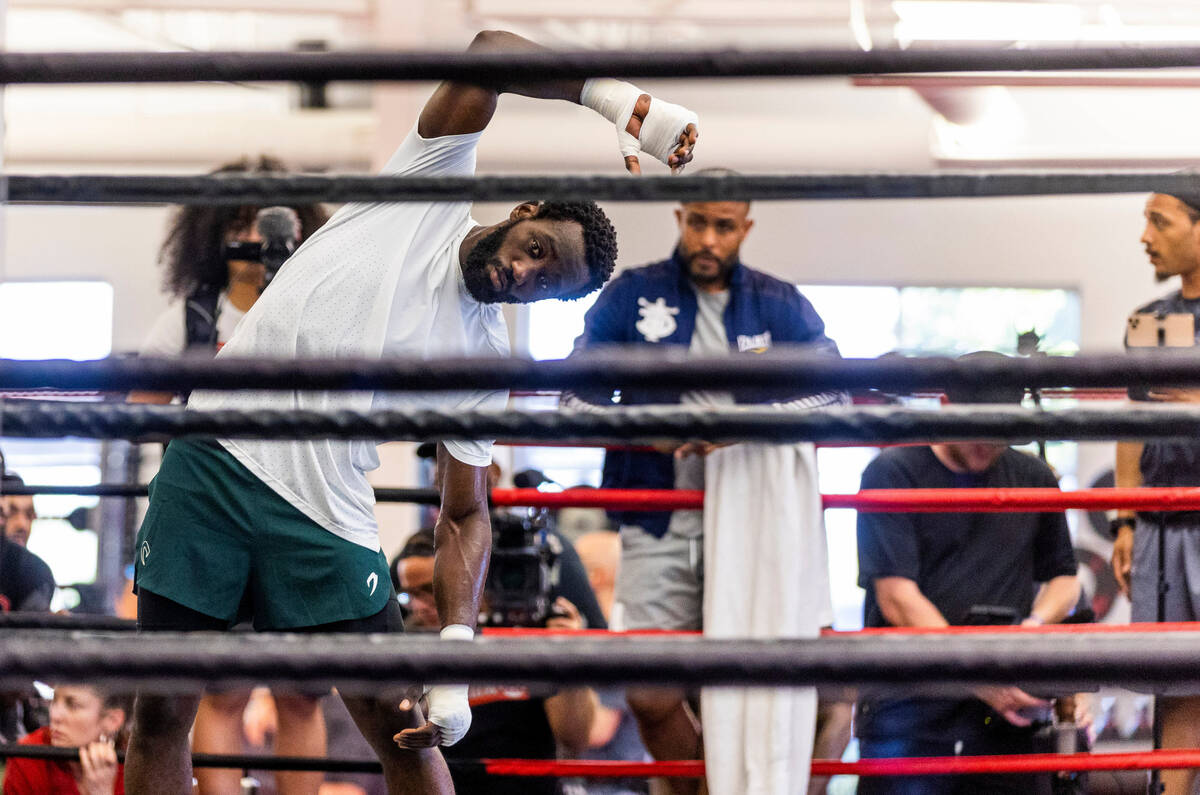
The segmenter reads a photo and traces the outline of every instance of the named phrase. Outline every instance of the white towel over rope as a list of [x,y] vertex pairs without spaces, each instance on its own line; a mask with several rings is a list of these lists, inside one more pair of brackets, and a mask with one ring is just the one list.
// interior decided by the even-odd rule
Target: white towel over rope
[[[832,623],[827,547],[813,445],[740,444],[715,450],[707,458],[704,517],[704,635],[717,638],[815,638],[822,627]],[[702,693],[702,713],[708,785],[711,795],[793,795],[807,790],[815,727],[816,693],[813,688],[707,688]]]

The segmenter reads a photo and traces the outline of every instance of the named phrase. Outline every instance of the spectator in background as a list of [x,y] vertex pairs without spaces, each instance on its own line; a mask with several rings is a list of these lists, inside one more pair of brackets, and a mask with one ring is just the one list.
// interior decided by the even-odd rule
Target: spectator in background
[[[21,547],[27,547],[33,524],[38,518],[32,495],[4,495],[3,499],[3,534],[7,540]],[[4,485],[24,485],[23,480],[15,475],[9,474],[4,477]]]
[[[38,556],[8,538],[6,533],[0,531],[0,613],[13,612],[48,612],[57,586],[50,567]],[[0,742],[14,742],[38,726],[44,714],[44,703],[38,698],[31,685],[23,689],[0,692]],[[23,485],[23,481],[14,474],[3,474],[3,486]],[[0,513],[0,526],[7,526],[6,516]],[[5,502],[0,499],[0,511],[4,510]]]
[[[28,528],[31,523],[22,518],[13,519],[14,528],[25,527],[21,544],[8,536],[9,518],[7,512],[9,501],[23,498],[5,498],[0,505],[4,511],[4,533],[0,534],[0,612],[19,611],[49,611],[56,585],[54,577],[48,565],[39,557],[26,549],[24,542],[28,537]],[[18,476],[5,473],[3,477],[3,485],[25,485]]]
[[[575,342],[573,355],[619,345],[683,352],[690,356],[748,356],[779,346],[800,346],[815,355],[838,357],[838,350],[810,302],[792,284],[743,265],[739,250],[754,225],[749,201],[686,202],[674,211],[679,237],[672,255],[667,260],[622,271],[605,287],[585,317],[585,329]],[[621,574],[617,589],[615,624],[624,629],[701,630],[703,622],[704,573],[704,519],[700,510],[613,512],[622,540]],[[655,451],[620,449],[606,451],[602,487],[705,489],[706,458],[714,446],[701,442],[661,446]],[[700,724],[684,689],[630,688],[628,696],[647,746],[658,760],[697,759],[703,751]],[[704,389],[674,395],[660,390],[620,390],[621,405],[674,404],[708,407],[773,402],[798,411],[844,402],[842,393],[742,391],[737,395]],[[566,390],[559,405],[583,411],[613,405],[613,390]],[[695,780],[674,779],[670,783],[675,795],[695,795],[701,784]],[[705,169],[699,175],[726,176],[736,173],[725,169]],[[824,534],[821,526],[802,528],[804,532]],[[816,582],[812,577],[799,576],[798,582]],[[815,477],[809,487],[816,493]]]
[[[859,585],[865,589],[864,626],[939,627],[977,623],[1019,623],[1029,627],[1063,621],[1080,598],[1075,559],[1065,513],[858,513]],[[1049,719],[1049,703],[1012,686],[977,687],[973,697],[885,699],[865,693],[859,704],[855,725],[863,758],[1032,753],[1034,749],[1034,724]],[[862,473],[862,489],[957,488],[1059,488],[1055,475],[1044,461],[1002,443],[971,442],[885,449]],[[863,778],[859,793],[910,795],[967,792],[1049,793],[1051,778],[1012,774]],[[947,393],[949,403],[1020,403],[1025,393],[1021,386],[996,386]],[[1000,353],[980,352],[963,358],[999,358]]]
[[127,720],[132,708],[132,696],[113,692],[91,685],[72,684],[56,686],[50,709],[49,723],[21,740],[21,745],[47,745],[57,747],[76,747],[80,749],[80,761],[72,762],[26,758],[11,758],[4,772],[3,795],[124,795],[123,766],[117,760],[117,750],[124,747]]
[[585,570],[590,585],[606,621],[610,620],[621,550],[619,534],[611,531],[601,530],[583,534],[575,541],[575,549]]
[[[599,702],[587,749],[581,758],[592,760],[621,761],[652,761],[642,742],[636,721],[626,701],[624,690],[619,688],[603,688],[598,693]],[[577,539],[576,548],[593,590],[607,620],[611,614],[615,584],[619,565],[621,546],[619,535],[615,531],[602,530],[586,533]],[[649,792],[649,781],[643,778],[582,780],[575,785],[576,790],[592,795],[644,795]]]

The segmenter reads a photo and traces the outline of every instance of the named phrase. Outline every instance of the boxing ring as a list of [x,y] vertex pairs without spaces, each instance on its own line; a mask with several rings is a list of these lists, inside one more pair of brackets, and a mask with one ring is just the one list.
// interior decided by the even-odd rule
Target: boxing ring
[[[961,693],[978,684],[1016,684],[1071,692],[1110,684],[1153,690],[1200,682],[1200,624],[1146,624],[1129,627],[962,628],[828,633],[811,640],[712,640],[684,633],[490,632],[469,645],[413,636],[371,636],[350,650],[338,636],[280,634],[131,634],[126,622],[12,615],[0,619],[0,682],[43,678],[111,683],[163,691],[208,685],[289,684],[375,692],[382,681],[566,684],[647,684],[812,686],[834,694],[869,686],[876,692]],[[31,438],[75,437],[156,441],[185,437],[410,440],[496,438],[500,441],[640,446],[665,441],[753,441],[867,445],[983,440],[1135,440],[1200,435],[1200,408],[1181,405],[1057,410],[996,406],[942,408],[840,407],[792,413],[768,409],[614,408],[596,412],[188,411],[173,406],[59,402],[11,397],[0,399],[0,436]],[[939,358],[828,361],[787,354],[707,359],[613,353],[546,362],[511,360],[213,360],[0,361],[0,393],[86,390],[92,393],[205,389],[412,390],[634,388],[683,389],[804,388],[908,393],[1015,383],[1033,389],[1141,388],[1200,384],[1200,360],[1182,356],[1094,356],[965,362]],[[1101,49],[631,53],[0,53],[0,84],[219,81],[455,79],[487,84],[500,75],[541,80],[583,77],[798,77],[946,72],[1200,67],[1200,47]],[[543,198],[636,201],[931,198],[1180,191],[1200,187],[1196,176],[1145,172],[833,174],[703,177],[489,177],[438,179],[351,176],[219,177],[56,175],[2,177],[5,201],[62,204],[285,204],[324,201],[447,201]],[[898,512],[1108,509],[1200,510],[1200,488],[1060,491],[1050,489],[916,490],[823,495],[825,507]],[[895,775],[1200,767],[1200,748],[1129,754],[1079,754],[812,762],[813,774]],[[494,505],[670,510],[703,506],[703,493],[647,490],[548,493],[508,488],[491,493]],[[640,764],[529,760],[473,760],[494,775],[703,776],[703,761]],[[195,765],[307,770],[378,770],[378,765],[347,760],[196,756]],[[8,494],[67,493],[129,498],[146,493],[140,484],[5,489]],[[8,745],[0,755],[69,759],[76,750]],[[437,495],[421,489],[380,489],[378,499],[433,504]]]

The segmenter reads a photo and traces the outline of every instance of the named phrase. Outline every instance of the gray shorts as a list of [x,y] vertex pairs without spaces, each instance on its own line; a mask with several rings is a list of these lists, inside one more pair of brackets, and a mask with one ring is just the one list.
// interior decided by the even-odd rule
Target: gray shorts
[[[1187,622],[1200,620],[1200,526],[1172,524],[1165,529],[1164,579],[1168,587],[1165,596],[1165,609],[1161,620],[1168,622]],[[1158,541],[1159,525],[1139,518],[1135,529],[1131,582],[1132,622],[1157,622]]]
[[616,587],[611,627],[615,630],[649,629],[698,630],[702,629],[703,585],[703,536],[689,532],[679,532],[678,522],[673,521],[671,529],[659,539],[637,526],[621,526],[620,531],[622,552]]

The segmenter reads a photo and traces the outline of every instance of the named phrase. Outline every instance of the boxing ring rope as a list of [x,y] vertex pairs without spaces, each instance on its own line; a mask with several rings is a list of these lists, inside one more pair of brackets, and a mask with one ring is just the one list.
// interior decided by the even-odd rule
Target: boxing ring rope
[[1177,403],[1161,405],[1136,404],[1122,409],[1085,407],[1068,410],[1027,410],[1016,406],[944,407],[939,410],[886,407],[835,407],[805,411],[792,411],[759,407],[712,409],[682,406],[617,408],[591,411],[384,411],[234,410],[191,411],[175,406],[140,404],[102,404],[0,400],[3,436],[23,438],[53,438],[68,437],[126,439],[149,442],[189,436],[258,439],[367,439],[381,442],[474,439],[567,441],[585,445],[652,444],[669,440],[723,442],[918,443],[973,440],[1051,440],[1102,441],[1200,436],[1200,407]]
[[276,52],[10,52],[0,55],[0,84],[45,83],[127,83],[233,81],[239,82],[420,81],[451,80],[485,85],[518,81],[546,81],[600,76],[658,78],[811,77],[938,72],[1092,70],[1181,68],[1200,66],[1200,46],[1100,47],[1013,49],[942,48],[930,49],[709,50],[620,50],[488,52],[472,51],[347,51],[316,53]]
[[[821,631],[822,637],[849,637],[875,635],[906,636],[935,635],[1028,634],[1049,635],[1074,634],[1134,634],[1200,631],[1200,622],[1145,622],[1131,624],[1068,623],[1026,627],[1018,625],[955,625],[944,627],[874,627],[848,631],[825,629]],[[95,614],[60,614],[18,611],[0,614],[0,630],[65,630],[85,632],[126,632],[136,630],[135,620]],[[479,633],[492,638],[507,638],[588,637],[592,638],[635,637],[700,637],[702,632],[687,630],[642,629],[617,631],[606,629],[550,629],[539,627],[482,627]]]
[[619,175],[428,177],[356,175],[227,176],[223,175],[9,175],[4,178],[10,203],[92,204],[259,205],[364,202],[447,201],[522,201],[533,195],[548,201],[581,200],[635,202],[966,198],[1196,191],[1197,177],[1191,174],[1138,171],[1099,172],[1049,170],[983,173],[946,171],[903,173],[819,173],[677,177]]
[[753,356],[689,357],[685,348],[653,351],[610,348],[564,359],[536,361],[522,358],[253,359],[229,357],[210,359],[185,358],[117,357],[89,361],[0,359],[0,391],[49,389],[109,392],[219,390],[374,390],[398,392],[452,390],[568,390],[637,389],[664,392],[703,389],[728,390],[765,389],[812,392],[831,390],[878,390],[898,392],[1021,386],[1029,388],[1096,387],[1148,388],[1200,384],[1200,356],[1188,353],[1155,353],[1151,355],[1099,354],[1064,357],[1008,358],[965,360],[937,356],[837,359],[781,349]]
[[[813,759],[810,772],[815,776],[852,775],[863,777],[914,775],[1107,771],[1200,768],[1200,749],[1162,749],[1142,752],[1005,755],[865,759],[853,762],[828,759]],[[535,776],[580,777],[594,779],[617,778],[700,778],[706,773],[704,760],[641,762],[586,760],[492,759],[465,760],[447,758],[446,763],[453,769],[475,769],[491,775],[528,777]],[[192,754],[193,768],[229,768],[260,771],[274,770],[317,771],[340,773],[382,773],[382,767],[377,761],[312,757]],[[0,759],[18,757],[62,761],[78,761],[78,749],[35,745],[0,745]],[[123,761],[124,752],[118,751],[118,758]]]
[[172,691],[205,685],[240,686],[250,683],[335,686],[345,692],[379,693],[379,682],[471,682],[564,685],[608,685],[638,683],[678,686],[722,685],[813,686],[844,692],[845,687],[870,687],[882,693],[960,693],[975,685],[1001,683],[1066,692],[1108,684],[1150,691],[1163,687],[1200,686],[1195,660],[1200,630],[1187,631],[1030,633],[1015,644],[1011,632],[902,635],[844,633],[812,639],[733,640],[678,636],[487,638],[468,644],[412,635],[372,635],[349,647],[344,636],[267,633],[154,633],[151,643],[145,634],[42,630],[5,630],[0,645],[0,681],[6,684],[33,680],[86,681]]
[[[945,489],[873,489],[850,493],[830,493],[821,495],[824,509],[850,509],[862,512],[919,512],[923,513],[1085,510],[1200,511],[1200,487],[1141,487],[1125,488],[1083,489],[1070,491],[1046,488]],[[703,490],[640,489],[572,489],[560,492],[549,492],[532,489],[505,488],[491,490],[488,501],[495,507],[578,508],[650,511],[699,510],[703,508]],[[148,489],[145,485],[100,484],[88,486],[45,486],[41,485],[5,486],[2,493],[9,496],[26,496],[43,494],[112,497],[146,497]],[[435,489],[378,487],[374,489],[376,501],[439,505],[441,496]]]

